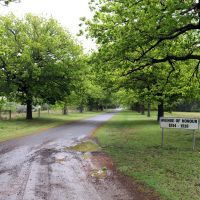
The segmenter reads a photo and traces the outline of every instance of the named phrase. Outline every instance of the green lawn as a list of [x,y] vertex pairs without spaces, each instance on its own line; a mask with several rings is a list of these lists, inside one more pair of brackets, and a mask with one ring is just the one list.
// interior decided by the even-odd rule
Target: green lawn
[[[196,200],[200,199],[200,137],[198,132],[197,136],[197,147],[195,151],[192,151],[192,132],[183,130],[171,129],[165,129],[165,143],[164,148],[161,148],[161,130],[155,116],[148,118],[137,113],[129,112],[122,112],[115,116],[106,124],[96,131],[95,136],[98,140],[104,151],[111,155],[118,169],[125,174],[131,177],[138,182],[144,183],[155,190],[163,199],[172,200]],[[199,117],[200,119],[200,113],[171,113],[173,114],[166,114],[170,116]]]
[[[50,114],[50,115],[42,113],[40,118],[35,117],[33,120],[26,120],[23,118],[8,120],[6,120],[0,121],[0,142],[3,141],[12,139],[35,133],[37,133],[43,130],[57,126],[63,124],[89,117],[95,116],[96,115],[101,113],[99,112],[87,112],[83,113],[72,113],[68,115],[54,114]],[[36,114],[34,113],[34,115],[38,115]]]

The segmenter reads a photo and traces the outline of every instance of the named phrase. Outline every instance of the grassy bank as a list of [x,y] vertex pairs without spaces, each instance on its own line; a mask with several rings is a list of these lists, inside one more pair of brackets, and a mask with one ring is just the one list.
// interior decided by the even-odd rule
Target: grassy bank
[[[98,139],[104,151],[111,155],[119,170],[139,182],[144,183],[154,189],[160,195],[162,199],[173,200],[178,200],[182,199],[187,200],[196,200],[200,199],[200,137],[198,132],[197,139],[196,143],[197,147],[195,151],[191,151],[192,145],[192,132],[183,130],[171,129],[165,129],[165,135],[164,148],[161,148],[161,130],[155,116],[150,118],[148,118],[137,113],[129,112],[121,112],[102,127],[96,131],[95,135]],[[196,114],[183,113],[184,117],[200,117],[200,114],[196,113]],[[182,116],[182,113],[173,113],[169,116]]]
[[98,114],[100,114],[100,112],[86,112],[84,113],[72,113],[68,115],[54,114],[49,114],[51,115],[46,114],[42,114],[40,118],[36,117],[32,120],[26,120],[22,118],[7,120],[0,121],[0,142],[20,137],[34,133],[40,132],[40,131],[70,122],[94,116]]

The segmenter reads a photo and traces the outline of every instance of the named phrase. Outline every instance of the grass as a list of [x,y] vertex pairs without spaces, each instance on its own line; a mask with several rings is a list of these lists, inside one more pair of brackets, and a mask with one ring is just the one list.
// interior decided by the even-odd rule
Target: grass
[[100,112],[86,112],[84,113],[72,113],[68,115],[54,114],[49,114],[51,115],[45,114],[41,114],[41,118],[37,118],[37,117],[32,120],[26,120],[22,118],[7,120],[0,121],[0,142],[28,135],[35,133],[37,133],[43,130],[57,126],[67,123],[68,123],[85,118],[94,116],[98,114],[100,114]]
[[[165,129],[165,134],[164,147],[161,149],[161,130],[155,116],[148,118],[137,113],[129,112],[121,112],[99,129],[96,131],[95,135],[104,151],[111,155],[118,169],[123,173],[131,177],[138,182],[146,185],[155,190],[160,195],[162,199],[171,200],[178,200],[182,199],[187,200],[200,200],[200,137],[198,132],[197,136],[196,147],[195,151],[192,151],[192,132],[178,129]],[[172,113],[171,116],[197,117],[200,118],[200,113]]]
[[185,118],[184,117],[199,118],[200,120],[200,113],[198,112],[190,112],[192,113],[188,112],[172,112],[174,113],[169,114],[171,113],[166,113],[167,116],[181,117]]

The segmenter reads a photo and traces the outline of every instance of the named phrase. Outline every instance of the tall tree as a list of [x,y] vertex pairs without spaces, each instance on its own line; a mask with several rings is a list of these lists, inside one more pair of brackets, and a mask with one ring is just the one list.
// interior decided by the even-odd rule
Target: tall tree
[[51,18],[47,19],[29,14],[22,19],[17,18],[12,15],[5,16],[0,18],[0,33],[1,37],[0,58],[0,65],[1,85],[3,84],[2,90],[9,96],[15,97],[17,99],[22,103],[27,104],[27,119],[32,119],[32,105],[37,98],[41,99],[46,102],[52,103],[65,97],[70,92],[70,88],[72,84],[78,58],[82,50],[74,41],[70,34],[59,25],[58,22]]

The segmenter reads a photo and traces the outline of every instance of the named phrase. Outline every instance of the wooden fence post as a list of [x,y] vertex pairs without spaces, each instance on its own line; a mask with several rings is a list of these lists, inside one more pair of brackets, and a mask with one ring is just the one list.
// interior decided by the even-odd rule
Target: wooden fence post
[[9,110],[9,120],[11,120],[11,110]]

